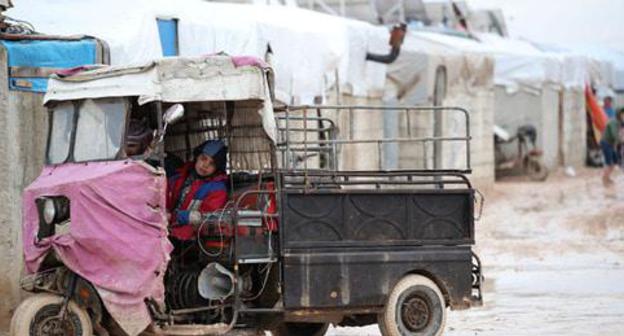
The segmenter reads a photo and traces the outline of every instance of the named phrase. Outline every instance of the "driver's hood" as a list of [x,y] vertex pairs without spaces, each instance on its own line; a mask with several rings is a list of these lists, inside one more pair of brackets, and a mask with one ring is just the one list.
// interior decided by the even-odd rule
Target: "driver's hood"
[[[50,250],[54,251],[67,267],[93,284],[110,314],[129,335],[136,335],[150,323],[150,316],[144,303],[145,298],[153,298],[161,303],[164,297],[163,277],[172,247],[167,237],[167,225],[165,213],[166,178],[163,173],[139,161],[128,160],[103,162],[75,163],[45,167],[40,176],[23,192],[23,242],[25,262],[28,273],[37,272],[44,258]],[[65,233],[61,233],[37,242],[35,238],[38,230],[39,220],[35,200],[43,196],[66,196],[70,201],[70,229]]]
[[149,175],[158,176],[164,173],[141,161],[125,160],[127,161],[102,161],[79,163],[70,163],[45,166],[40,175],[24,190],[27,192],[35,192],[40,194],[40,196],[46,196],[62,195],[62,192],[71,192],[73,188],[79,188],[90,181],[104,178],[109,175],[115,175],[115,180],[119,180],[121,176],[121,172],[129,173],[133,175],[138,173],[141,175],[145,174]]

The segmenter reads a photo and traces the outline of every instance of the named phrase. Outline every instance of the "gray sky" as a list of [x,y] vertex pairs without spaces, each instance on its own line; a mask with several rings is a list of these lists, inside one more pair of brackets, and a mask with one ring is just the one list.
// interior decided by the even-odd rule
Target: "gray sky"
[[476,8],[501,8],[504,12],[510,34],[515,37],[529,39],[537,42],[571,44],[601,44],[624,52],[624,0],[467,0],[470,6]]

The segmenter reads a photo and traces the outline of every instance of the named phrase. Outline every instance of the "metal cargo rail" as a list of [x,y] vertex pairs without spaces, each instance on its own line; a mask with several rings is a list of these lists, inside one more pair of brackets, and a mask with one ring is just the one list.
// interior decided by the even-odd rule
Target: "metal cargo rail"
[[[391,172],[451,173],[462,174],[471,173],[470,142],[470,115],[466,109],[459,107],[412,107],[360,106],[288,106],[276,110],[276,120],[278,132],[277,150],[281,154],[280,163],[282,169],[289,171],[302,171],[306,172],[314,170],[309,162],[310,158],[318,157],[320,162],[316,170],[340,172],[339,158],[345,147],[353,145],[376,145],[378,171]],[[423,167],[398,168],[394,167],[388,169],[384,168],[384,148],[391,144],[397,145],[414,144],[413,150],[422,149]],[[395,125],[393,136],[374,137],[356,137],[356,117],[367,117],[363,114],[382,113],[383,128],[388,118],[394,118]],[[443,147],[444,143],[462,143],[465,159],[463,167],[445,167],[443,160]],[[449,118],[465,129],[459,134],[450,134],[444,127],[445,119],[448,123]],[[424,117],[431,123],[419,123],[417,119]],[[346,128],[348,132],[341,132],[341,127]],[[399,123],[399,118],[403,118],[404,123]],[[423,131],[432,135],[422,135]],[[421,128],[419,132],[413,128]],[[403,130],[404,134],[398,135]]]

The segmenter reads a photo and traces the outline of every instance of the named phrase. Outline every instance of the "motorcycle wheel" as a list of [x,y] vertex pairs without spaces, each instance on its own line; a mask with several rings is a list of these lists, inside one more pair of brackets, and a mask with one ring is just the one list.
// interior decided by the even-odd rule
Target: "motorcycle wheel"
[[549,171],[542,162],[540,158],[536,157],[529,157],[526,163],[525,169],[527,174],[531,180],[536,181],[544,181],[548,177]]
[[65,320],[60,320],[58,316],[63,303],[63,297],[50,294],[38,294],[24,300],[18,307],[13,316],[11,322],[9,336],[16,336],[30,335],[35,336],[93,336],[93,330],[89,314],[75,303],[70,301],[67,314]]

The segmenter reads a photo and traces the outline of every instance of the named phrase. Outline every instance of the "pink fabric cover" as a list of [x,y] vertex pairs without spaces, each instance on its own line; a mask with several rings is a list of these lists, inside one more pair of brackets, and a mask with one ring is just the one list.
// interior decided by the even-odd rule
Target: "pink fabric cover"
[[[28,273],[37,272],[43,259],[49,250],[53,249],[66,266],[93,284],[111,315],[130,336],[138,335],[150,323],[151,319],[144,301],[147,297],[164,303],[164,285],[163,280],[172,247],[168,237],[165,209],[166,177],[144,163],[129,160],[125,161],[75,163],[45,167],[40,176],[25,190],[23,198],[23,241],[25,261]],[[66,196],[70,201],[70,231],[66,234],[59,234],[36,243],[39,219],[35,201],[39,196]]]
[[83,66],[72,67],[74,68],[62,69],[58,70],[54,73],[60,77],[66,77],[74,75],[82,72],[85,71],[97,69],[102,67],[102,65],[81,65]]
[[248,66],[252,66],[264,69],[264,68],[268,68],[269,66],[266,62],[256,57],[252,56],[232,56],[231,58],[233,63],[235,67]]

